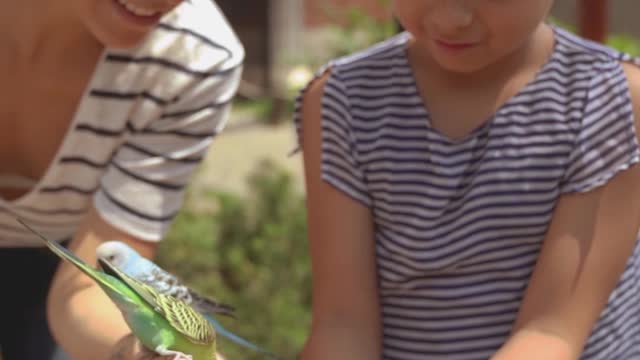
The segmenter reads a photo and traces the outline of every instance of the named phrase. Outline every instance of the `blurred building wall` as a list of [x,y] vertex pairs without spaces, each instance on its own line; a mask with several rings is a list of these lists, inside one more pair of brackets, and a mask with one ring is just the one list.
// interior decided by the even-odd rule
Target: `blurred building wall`
[[[288,66],[292,65],[292,59],[302,54],[308,31],[320,28],[324,25],[333,21],[332,17],[327,15],[327,11],[345,9],[355,6],[365,9],[371,14],[380,18],[390,17],[389,7],[382,5],[385,0],[214,0],[223,9],[245,46],[247,54],[244,78],[250,83],[264,89],[280,88]],[[640,0],[609,0],[610,11],[609,16],[610,32],[631,34],[640,38]],[[552,12],[552,16],[571,25],[575,25],[576,15],[576,0],[556,0]]]

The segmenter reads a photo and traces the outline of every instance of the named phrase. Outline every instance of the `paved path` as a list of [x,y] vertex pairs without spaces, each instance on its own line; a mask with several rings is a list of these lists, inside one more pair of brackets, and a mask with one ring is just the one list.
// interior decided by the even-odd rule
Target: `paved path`
[[302,155],[287,156],[296,145],[296,138],[294,128],[290,122],[275,126],[271,126],[239,121],[235,124],[232,120],[224,131],[215,139],[209,152],[194,178],[192,185],[195,189],[210,188],[230,191],[242,194],[247,192],[246,177],[262,159],[270,159],[278,166],[283,168],[293,174],[296,180],[296,187],[302,192],[304,187],[303,182]]

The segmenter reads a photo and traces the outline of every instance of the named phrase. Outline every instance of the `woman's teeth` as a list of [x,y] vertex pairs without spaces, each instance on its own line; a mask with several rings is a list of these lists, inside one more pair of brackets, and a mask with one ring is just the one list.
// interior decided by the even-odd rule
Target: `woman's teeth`
[[147,17],[155,15],[160,12],[156,10],[145,9],[137,6],[130,3],[126,0],[118,0],[119,3],[132,13],[138,16],[142,16]]

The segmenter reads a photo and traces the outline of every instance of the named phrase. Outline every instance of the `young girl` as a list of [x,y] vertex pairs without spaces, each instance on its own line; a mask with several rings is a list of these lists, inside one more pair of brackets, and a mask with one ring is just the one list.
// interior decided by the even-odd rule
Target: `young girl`
[[334,61],[305,90],[298,103],[297,119],[304,153],[313,275],[313,317],[311,333],[301,359],[484,359],[505,360],[634,359],[640,357],[640,248],[635,245],[640,217],[640,173],[637,165],[639,153],[634,120],[640,101],[640,72],[615,51],[593,44],[545,23],[553,0],[395,0],[395,14],[407,32],[357,54]]
[[139,348],[116,307],[91,280],[66,263],[56,270],[55,256],[42,248],[42,243],[14,220],[17,215],[54,239],[67,242],[72,251],[95,265],[95,248],[105,240],[120,239],[150,258],[182,203],[184,189],[194,168],[199,164],[216,134],[223,128],[230,103],[238,87],[244,51],[222,13],[211,0],[0,0],[0,169],[0,277],[4,296],[0,301],[0,344],[3,360],[49,360],[55,346],[47,326],[72,359],[156,359],[156,355]]

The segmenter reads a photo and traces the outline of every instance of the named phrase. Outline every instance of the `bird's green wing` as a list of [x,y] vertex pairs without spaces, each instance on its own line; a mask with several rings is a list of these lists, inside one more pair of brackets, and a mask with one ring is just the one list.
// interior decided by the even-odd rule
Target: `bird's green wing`
[[[95,270],[74,254],[59,244],[49,240],[23,221],[18,219],[20,223],[42,239],[47,246],[57,255],[63,259],[70,262],[101,285],[106,290],[126,296],[121,287],[127,286],[137,294],[160,314],[165,317],[176,330],[194,343],[201,344],[210,344],[215,342],[215,334],[212,327],[203,316],[189,305],[172,297],[158,293],[155,289],[138,281],[124,273],[106,261],[98,260],[107,274]],[[118,280],[122,281],[125,284],[120,284]]]
[[198,312],[192,307],[184,302],[167,295],[159,294],[157,300],[160,310],[159,312],[165,316],[172,326],[195,342],[203,344],[209,344],[215,341],[215,334],[213,329],[209,322]]
[[184,302],[160,293],[152,287],[141,282],[123,272],[111,264],[107,261],[100,259],[99,262],[105,271],[120,279],[129,286],[154,308],[156,312],[164,316],[173,327],[180,333],[185,336],[191,341],[198,344],[210,344],[215,341],[215,334],[212,327],[203,316],[192,307]]

